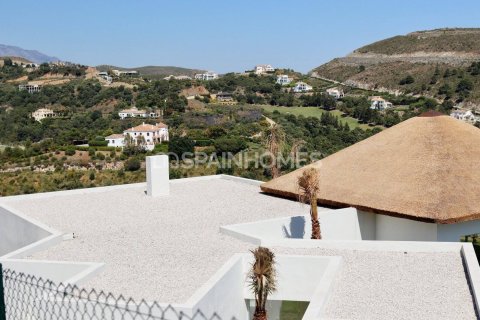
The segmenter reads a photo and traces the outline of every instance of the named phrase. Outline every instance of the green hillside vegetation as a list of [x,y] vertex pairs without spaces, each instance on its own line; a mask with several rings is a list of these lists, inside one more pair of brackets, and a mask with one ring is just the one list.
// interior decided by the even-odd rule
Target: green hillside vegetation
[[163,78],[170,75],[178,76],[183,75],[193,77],[196,73],[200,73],[204,72],[203,70],[178,67],[170,66],[145,66],[133,68],[125,68],[116,66],[108,65],[100,65],[95,68],[100,71],[106,71],[114,69],[126,71],[131,71],[135,70],[139,72],[142,77],[155,79],[159,78]]
[[[467,102],[476,104],[480,103],[480,29],[441,29],[437,30],[417,32],[380,41],[356,50],[353,54],[343,58],[337,58],[311,71],[322,77],[347,83],[351,85],[374,90],[387,90],[400,92],[404,94],[421,95],[432,97],[440,101],[448,100],[455,104]],[[408,54],[401,58],[388,56],[396,54]]]
[[404,54],[418,52],[470,52],[479,53],[480,47],[480,28],[473,28],[471,29],[439,29],[427,31],[414,32],[406,35],[397,36],[376,42],[357,49],[355,52],[362,53],[374,53],[391,55],[394,54]]

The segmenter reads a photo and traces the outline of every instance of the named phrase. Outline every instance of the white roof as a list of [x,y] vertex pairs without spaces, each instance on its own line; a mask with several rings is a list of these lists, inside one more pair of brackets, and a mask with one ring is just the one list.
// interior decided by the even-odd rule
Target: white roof
[[[151,198],[144,195],[145,183],[139,184],[0,198],[0,204],[4,203],[27,216],[65,233],[75,233],[76,239],[63,242],[33,255],[30,259],[102,262],[107,263],[104,271],[87,281],[85,287],[151,300],[172,303],[183,303],[212,276],[234,253],[246,253],[255,246],[219,232],[221,226],[281,217],[308,214],[308,208],[295,201],[260,194],[259,183],[217,176],[206,177],[171,180],[169,197]],[[274,247],[274,251],[279,254],[343,256],[343,265],[325,308],[326,317],[339,319],[364,318],[374,319],[403,318],[427,319],[434,314],[446,319],[459,318],[468,319],[477,317],[461,255],[457,252],[404,252],[400,250],[389,252],[376,250],[368,251],[343,249]]]

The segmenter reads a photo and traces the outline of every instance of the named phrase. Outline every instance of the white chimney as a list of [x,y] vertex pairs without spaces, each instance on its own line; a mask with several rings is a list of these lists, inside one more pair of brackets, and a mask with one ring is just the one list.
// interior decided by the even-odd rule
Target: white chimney
[[166,155],[159,155],[155,156],[150,156],[146,157],[146,165],[147,187],[147,195],[154,197],[161,196],[165,196],[169,195],[169,157]]

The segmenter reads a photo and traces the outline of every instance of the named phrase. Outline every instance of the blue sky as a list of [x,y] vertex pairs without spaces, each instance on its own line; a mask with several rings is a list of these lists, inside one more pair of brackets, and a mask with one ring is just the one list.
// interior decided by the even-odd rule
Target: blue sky
[[315,0],[172,0],[168,1],[160,0],[45,0],[39,1],[23,0],[21,6],[15,1],[6,1],[1,4],[0,33],[0,43],[19,46],[26,49],[35,49],[62,59],[90,65],[109,64],[130,67],[149,65],[170,65],[213,70],[219,72],[242,71],[256,64],[269,63],[277,67],[288,67],[305,72],[335,57],[342,56],[363,45],[388,37],[414,31],[445,27],[479,27],[480,0],[453,1],[449,0],[405,0],[401,1],[359,0],[329,1]]

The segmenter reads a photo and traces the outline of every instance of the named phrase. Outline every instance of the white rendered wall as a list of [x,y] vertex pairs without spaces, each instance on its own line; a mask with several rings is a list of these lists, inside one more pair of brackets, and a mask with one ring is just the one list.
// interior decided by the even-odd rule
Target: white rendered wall
[[[319,217],[322,239],[329,240],[375,240],[375,215],[370,213],[359,212],[354,208],[346,208],[335,210],[323,210],[319,211]],[[221,227],[222,232],[238,237],[246,241],[252,241],[252,239],[282,239],[286,238],[297,239],[311,239],[311,225],[310,214],[303,216],[295,216],[272,219]],[[305,210],[308,212],[308,205]]]
[[480,220],[476,220],[474,221],[470,221],[453,224],[438,224],[438,241],[449,242],[458,242],[462,236],[468,235],[476,233],[480,233]]
[[186,304],[193,304],[192,311],[194,316],[197,311],[201,311],[209,319],[211,315],[215,314],[219,315],[222,319],[248,319],[248,310],[244,296],[245,274],[243,260],[241,255],[236,255],[231,259],[200,289],[189,300]]
[[52,234],[13,213],[12,213],[3,207],[0,207],[0,256],[1,256],[19,249],[42,239]]
[[387,241],[437,241],[437,225],[432,223],[427,223],[406,219],[387,216],[386,215],[376,214],[376,240]]

